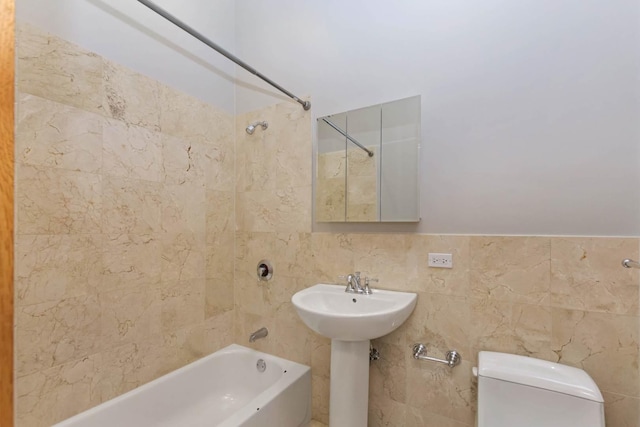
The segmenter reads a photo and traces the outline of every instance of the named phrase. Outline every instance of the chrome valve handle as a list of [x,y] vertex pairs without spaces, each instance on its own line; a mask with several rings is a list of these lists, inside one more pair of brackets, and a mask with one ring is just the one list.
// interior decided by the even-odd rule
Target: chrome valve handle
[[379,282],[379,279],[377,278],[373,278],[365,277],[363,291],[363,293],[368,295],[372,293],[372,291],[370,287],[370,282]]

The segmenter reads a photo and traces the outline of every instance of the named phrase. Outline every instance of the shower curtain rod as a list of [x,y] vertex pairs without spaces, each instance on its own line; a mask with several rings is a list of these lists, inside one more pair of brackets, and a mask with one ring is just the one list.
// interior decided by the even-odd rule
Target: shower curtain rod
[[215,50],[227,58],[272,86],[302,105],[304,110],[309,110],[311,106],[310,102],[302,100],[265,76],[223,48],[216,44],[206,37],[162,8],[150,1],[146,0],[137,0],[137,1],[172,23],[203,43]]
[[350,141],[366,152],[367,152],[369,157],[373,157],[374,153],[368,149],[363,145],[348,134],[332,122],[326,118],[321,119],[339,133],[345,137]]

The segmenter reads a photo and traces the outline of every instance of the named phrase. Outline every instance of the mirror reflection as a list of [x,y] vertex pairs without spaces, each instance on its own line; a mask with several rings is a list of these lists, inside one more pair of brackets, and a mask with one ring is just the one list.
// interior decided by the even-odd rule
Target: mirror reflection
[[419,222],[419,194],[418,190],[419,174],[420,118],[420,96],[413,97],[323,117],[318,119],[318,146],[316,162],[316,221],[323,222]]

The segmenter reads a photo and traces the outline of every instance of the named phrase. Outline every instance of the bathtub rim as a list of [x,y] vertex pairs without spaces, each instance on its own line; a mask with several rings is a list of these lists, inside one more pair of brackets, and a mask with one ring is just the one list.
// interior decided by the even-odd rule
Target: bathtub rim
[[[193,369],[223,355],[244,352],[252,353],[257,359],[261,358],[268,362],[270,361],[280,363],[288,375],[280,377],[274,384],[249,400],[242,408],[253,406],[262,407],[274,400],[277,394],[267,392],[276,384],[284,389],[305,375],[311,375],[309,366],[234,343],[220,349],[142,385],[72,416],[53,425],[52,427],[73,427],[74,423],[108,409],[126,399],[140,394],[179,375],[188,370]],[[221,426],[226,426],[228,422],[240,417],[241,413],[234,413],[228,418],[224,420]]]

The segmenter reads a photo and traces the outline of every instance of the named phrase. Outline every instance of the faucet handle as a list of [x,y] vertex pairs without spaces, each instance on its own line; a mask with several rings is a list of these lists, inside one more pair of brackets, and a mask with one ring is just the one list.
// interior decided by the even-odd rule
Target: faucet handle
[[364,288],[363,293],[367,294],[371,294],[372,292],[370,286],[369,287],[370,282],[379,282],[379,279],[377,278],[373,278],[365,277],[364,284]]

